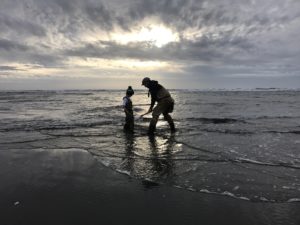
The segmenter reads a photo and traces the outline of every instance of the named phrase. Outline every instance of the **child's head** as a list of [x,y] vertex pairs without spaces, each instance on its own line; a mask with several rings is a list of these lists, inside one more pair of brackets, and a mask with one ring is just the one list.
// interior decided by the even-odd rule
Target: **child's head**
[[134,93],[134,92],[131,86],[128,86],[128,89],[126,91],[126,95],[130,96],[131,97]]

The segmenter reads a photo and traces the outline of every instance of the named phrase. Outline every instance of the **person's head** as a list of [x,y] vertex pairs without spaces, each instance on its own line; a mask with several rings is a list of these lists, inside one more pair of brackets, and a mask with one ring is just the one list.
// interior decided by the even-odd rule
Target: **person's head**
[[144,79],[143,77],[142,84],[143,86],[148,87],[149,84],[151,80],[149,77],[145,77]]
[[134,94],[134,92],[131,86],[128,86],[127,90],[126,91],[126,95],[130,97]]

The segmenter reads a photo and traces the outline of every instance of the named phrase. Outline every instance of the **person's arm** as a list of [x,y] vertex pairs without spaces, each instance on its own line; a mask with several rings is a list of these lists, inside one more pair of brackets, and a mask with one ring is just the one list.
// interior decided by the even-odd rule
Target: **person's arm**
[[161,87],[162,86],[158,84],[157,81],[152,83],[151,84],[151,85],[149,89],[151,97],[151,104],[148,112],[152,112],[154,106],[156,101],[157,101],[157,94],[158,92]]
[[125,113],[128,114],[128,109],[127,111],[126,106],[128,102],[127,98],[123,98],[123,104],[122,105]]
[[152,112],[153,110],[153,108],[155,104],[156,100],[155,101],[155,96],[152,91],[151,93],[150,91],[151,97],[151,102],[150,107],[148,111],[148,113]]
[[148,111],[151,112],[152,111],[155,104],[155,100],[151,97],[151,103],[150,107]]

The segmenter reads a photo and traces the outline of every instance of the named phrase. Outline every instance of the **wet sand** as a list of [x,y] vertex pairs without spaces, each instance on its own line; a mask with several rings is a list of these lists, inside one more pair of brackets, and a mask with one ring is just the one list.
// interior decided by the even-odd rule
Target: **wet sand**
[[251,225],[270,224],[295,225],[300,224],[300,203],[257,203],[235,199],[227,196],[220,196],[193,192],[164,185],[160,185],[146,181],[133,179],[103,166],[89,152],[79,149],[59,149],[55,150],[39,149],[1,150],[0,152],[0,224],[7,225],[32,225],[36,224],[51,225],[73,225],[80,224],[84,225],[103,224],[156,224],[184,225],[193,224],[210,224],[214,225],[223,224],[236,224]]

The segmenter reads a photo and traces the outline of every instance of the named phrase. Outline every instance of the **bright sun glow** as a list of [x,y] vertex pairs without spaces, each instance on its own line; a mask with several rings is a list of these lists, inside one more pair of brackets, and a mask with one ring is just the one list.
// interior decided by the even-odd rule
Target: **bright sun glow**
[[162,69],[166,71],[177,71],[179,68],[179,66],[171,64],[167,62],[159,61],[142,61],[130,59],[117,60],[117,59],[113,60],[103,59],[87,58],[83,60],[79,58],[75,57],[69,60],[69,65],[76,65],[80,67],[84,67],[97,68],[112,70],[116,69],[127,70],[129,69],[141,72],[142,71],[154,71],[160,69]]
[[146,27],[143,27],[135,31],[130,33],[116,34],[112,35],[112,38],[117,41],[123,44],[126,44],[130,42],[151,42],[157,47],[161,47],[171,42],[177,42],[179,39],[178,34],[172,32],[172,30],[162,25],[150,25]]

